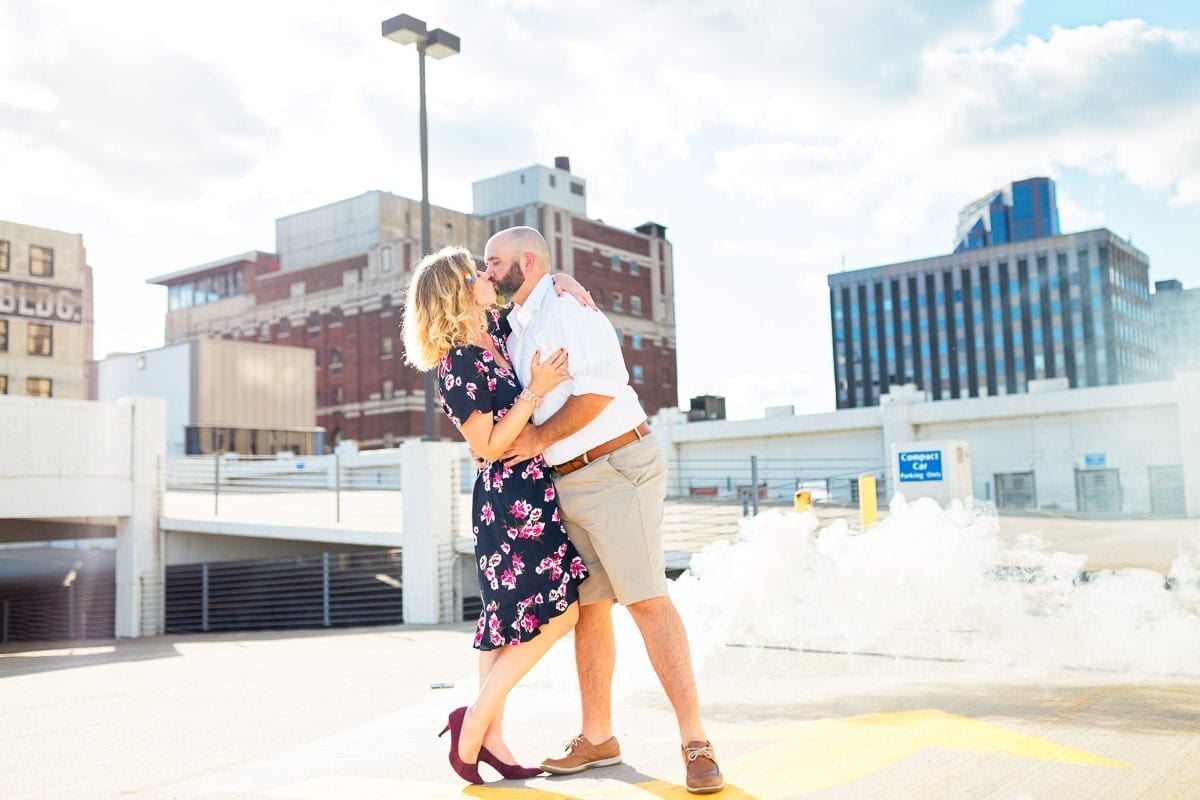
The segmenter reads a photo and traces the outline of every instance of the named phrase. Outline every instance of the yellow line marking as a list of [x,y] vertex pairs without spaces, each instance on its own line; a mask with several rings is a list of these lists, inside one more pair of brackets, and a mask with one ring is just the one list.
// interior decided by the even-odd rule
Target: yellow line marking
[[760,800],[780,800],[808,792],[845,785],[933,746],[962,751],[1002,753],[1024,758],[1087,765],[1127,768],[1131,765],[1014,731],[991,723],[934,710],[874,714],[839,720],[822,720],[781,729],[778,742],[731,760],[722,767],[728,778]]
[[[847,785],[932,747],[967,752],[1000,753],[1022,758],[1089,766],[1133,768],[1128,764],[1015,731],[992,723],[934,710],[872,714],[844,719],[821,720],[758,728],[752,735],[774,742],[738,756],[721,759],[727,786],[713,797],[722,800],[786,800],[811,792]],[[321,797],[362,797],[373,796],[420,797],[426,800],[472,797],[482,800],[647,800],[653,797],[669,800],[695,798],[680,784],[659,780],[630,784],[589,771],[576,777],[534,779],[536,786],[473,786],[454,783],[456,777],[431,783],[346,776],[325,776],[274,789],[260,796],[288,800],[304,800]]]

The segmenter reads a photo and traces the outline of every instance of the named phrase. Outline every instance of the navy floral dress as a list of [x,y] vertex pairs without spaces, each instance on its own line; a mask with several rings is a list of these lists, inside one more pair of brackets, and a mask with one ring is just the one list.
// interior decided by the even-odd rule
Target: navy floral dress
[[[476,630],[474,646],[484,651],[529,640],[539,634],[541,625],[565,611],[578,597],[578,585],[587,575],[583,561],[567,537],[557,505],[555,489],[541,455],[509,468],[500,461],[488,464],[478,472],[473,491],[473,534],[483,608]],[[496,423],[512,408],[522,388],[514,372],[497,362],[489,351],[474,345],[454,348],[439,364],[439,383],[443,409],[457,428],[476,411],[490,413]],[[505,338],[511,329],[497,311],[489,312],[489,330],[498,351],[508,359]]]

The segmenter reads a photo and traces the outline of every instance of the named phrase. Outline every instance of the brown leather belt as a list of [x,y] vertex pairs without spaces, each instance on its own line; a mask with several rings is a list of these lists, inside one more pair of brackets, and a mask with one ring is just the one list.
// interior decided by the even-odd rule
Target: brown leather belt
[[639,440],[650,434],[650,429],[647,423],[643,422],[636,428],[620,435],[589,450],[580,456],[558,465],[550,467],[560,475],[565,475],[575,471],[589,464],[596,459],[609,454],[626,445]]

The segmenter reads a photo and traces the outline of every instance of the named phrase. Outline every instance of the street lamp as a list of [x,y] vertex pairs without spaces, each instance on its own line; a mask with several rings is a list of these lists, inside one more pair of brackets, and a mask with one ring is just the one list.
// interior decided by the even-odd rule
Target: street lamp
[[[442,59],[460,52],[460,38],[441,29],[427,31],[426,22],[403,14],[382,22],[382,37],[403,45],[416,44],[419,64],[419,129],[422,190],[421,213],[421,256],[428,255],[431,249],[430,234],[430,211],[428,187],[428,156],[425,69],[425,55],[438,59]],[[434,369],[425,373],[424,387],[425,397],[425,440],[436,440],[436,414],[434,402],[436,387]]]

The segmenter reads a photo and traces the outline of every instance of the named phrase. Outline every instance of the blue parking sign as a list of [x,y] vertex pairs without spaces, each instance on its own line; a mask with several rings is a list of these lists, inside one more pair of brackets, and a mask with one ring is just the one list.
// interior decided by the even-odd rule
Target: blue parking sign
[[898,453],[899,475],[899,482],[934,481],[943,481],[942,454],[941,450],[927,450],[925,451],[902,451]]

